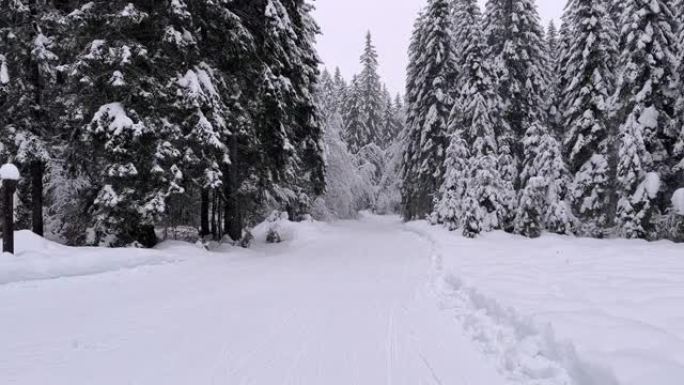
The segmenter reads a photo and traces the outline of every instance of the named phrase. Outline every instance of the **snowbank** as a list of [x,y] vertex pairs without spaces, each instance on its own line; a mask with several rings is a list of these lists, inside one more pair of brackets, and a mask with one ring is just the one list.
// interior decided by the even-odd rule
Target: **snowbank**
[[[29,231],[20,231],[15,233],[15,256],[4,252],[0,256],[0,285],[14,282],[47,279],[95,274],[147,265],[163,264],[178,261],[183,258],[182,250],[176,245],[170,253],[166,244],[159,245],[167,251],[163,252],[159,250],[91,248],[84,247],[80,248],[63,246],[40,237]],[[196,246],[188,245],[196,250]]]
[[[566,346],[556,341],[571,341],[578,355],[573,359],[573,350],[561,349],[567,353],[556,355],[556,362],[564,362],[563,368],[576,367],[568,372],[578,384],[610,383],[610,375],[594,367],[601,367],[613,372],[620,385],[679,385],[684,377],[684,246],[665,241],[652,243],[638,240],[598,240],[546,235],[536,241],[500,232],[486,234],[475,240],[466,239],[457,234],[419,222],[407,224],[410,229],[431,240],[444,275],[441,293],[453,303],[471,307],[476,316],[468,319],[474,338],[483,340],[485,349],[494,350],[499,349],[493,342],[530,334],[543,343],[533,344],[532,352],[548,350],[548,346]],[[508,354],[519,355],[530,340],[519,340],[511,345]],[[544,324],[558,337],[550,345],[540,332]],[[485,322],[503,325],[500,333],[489,335],[491,328],[484,327]],[[538,360],[549,356],[532,354],[526,357]],[[529,322],[518,322],[520,315],[529,316]],[[592,381],[580,380],[588,372]],[[511,332],[510,324],[519,324]]]
[[[299,245],[317,239],[326,227],[324,223],[313,221],[311,219],[299,222],[294,222],[290,221],[285,213],[278,212],[274,212],[263,222],[253,228],[251,232],[254,237],[254,243],[256,246],[273,243],[286,243],[288,246]],[[269,233],[276,233],[279,239],[278,242],[269,241]]]
[[[4,253],[0,255],[0,285],[16,282],[60,278],[96,274],[145,266],[181,262],[194,257],[232,253],[238,255],[235,251],[242,248],[228,244],[211,243],[209,252],[201,245],[178,241],[166,241],[159,244],[155,249],[76,247],[67,247],[40,237],[29,231],[17,231],[15,235],[15,255]],[[311,221],[291,222],[284,216],[276,220],[266,221],[255,227],[252,232],[255,238],[253,244],[255,248],[266,246],[269,231],[275,228],[281,238],[282,248],[288,249],[316,240],[327,227],[325,224]]]

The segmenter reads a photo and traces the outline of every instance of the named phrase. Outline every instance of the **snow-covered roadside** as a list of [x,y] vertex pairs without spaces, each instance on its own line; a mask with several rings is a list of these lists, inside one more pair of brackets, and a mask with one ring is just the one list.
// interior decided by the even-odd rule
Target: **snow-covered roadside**
[[[132,248],[120,249],[89,247],[68,247],[40,237],[29,231],[17,231],[15,235],[16,251],[15,255],[0,253],[0,285],[17,282],[41,280],[97,274],[140,267],[182,262],[187,260],[220,255],[234,257],[250,254],[249,250],[227,244],[210,243],[210,252],[201,246],[179,241],[164,241],[153,249],[142,249]],[[267,245],[266,237],[269,229],[275,226],[281,235],[284,248],[289,250],[303,245],[317,238],[327,225],[319,222],[310,222],[294,223],[283,219],[274,223],[264,222],[253,229],[254,238],[251,249],[260,250]]]
[[[575,383],[611,383],[610,375],[602,370],[611,371],[620,385],[679,385],[684,377],[684,247],[670,242],[649,243],[642,241],[581,239],[550,235],[534,240],[497,232],[472,240],[422,222],[414,222],[406,226],[433,242],[440,272],[435,282],[445,308],[450,309],[488,354],[494,355],[510,379],[518,376],[534,378],[535,369],[551,370],[554,362],[561,363],[575,378]],[[511,365],[506,361],[512,357],[516,365]],[[588,373],[591,381],[580,378]],[[537,362],[524,359],[535,358]]]
[[[124,248],[74,247],[65,246],[40,237],[29,231],[17,231],[15,235],[16,250],[14,255],[0,252],[0,285],[21,282],[91,275],[136,268],[182,262],[192,259],[219,255],[237,257],[249,254],[247,250],[227,244],[212,244],[212,251],[207,251],[203,246],[179,241],[164,241],[152,249]],[[255,240],[255,244],[259,244],[260,240]]]

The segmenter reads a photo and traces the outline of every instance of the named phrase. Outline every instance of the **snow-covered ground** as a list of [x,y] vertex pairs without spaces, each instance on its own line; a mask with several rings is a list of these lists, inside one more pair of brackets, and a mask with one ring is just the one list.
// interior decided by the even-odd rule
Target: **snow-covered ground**
[[[450,308],[460,318],[469,318],[471,334],[482,340],[483,348],[491,350],[489,339],[502,336],[491,336],[491,323],[519,323],[520,327],[554,331],[556,341],[571,341],[585,369],[591,369],[588,365],[611,371],[620,385],[680,385],[684,383],[684,246],[665,241],[653,243],[639,240],[598,240],[546,235],[540,239],[532,240],[500,232],[485,235],[473,241],[437,227],[417,222],[407,225],[414,231],[432,242],[441,261],[443,306]],[[495,358],[511,358],[496,352]],[[474,310],[481,314],[471,317]]]
[[[370,218],[362,221],[330,225],[306,223],[285,229],[290,241],[279,245],[258,244],[250,251],[229,248],[215,252],[206,252],[193,246],[166,244],[154,251],[127,250],[117,251],[122,262],[127,252],[144,262],[140,266],[107,264],[115,270],[99,274],[9,283],[0,286],[0,384],[53,385],[190,384],[307,384],[311,385],[388,384],[492,384],[506,384],[493,365],[439,307],[428,289],[431,261],[429,242],[405,230],[397,219]],[[51,246],[57,264],[70,255],[77,259],[93,251]],[[78,273],[101,272],[105,269],[83,269],[75,262]],[[15,258],[33,259],[28,253]],[[157,259],[166,263],[149,265]],[[111,253],[101,259],[115,259]]]
[[29,385],[184,384],[420,385],[424,384],[477,385],[679,385],[684,375],[684,247],[665,242],[650,244],[638,241],[600,241],[548,236],[533,241],[497,232],[472,241],[423,223],[402,224],[397,218],[368,216],[354,222],[280,224],[284,244],[266,245],[267,224],[255,229],[256,243],[250,250],[223,246],[209,252],[195,245],[168,242],[153,250],[112,250],[63,247],[26,233],[18,233],[16,256],[0,256],[0,383]]

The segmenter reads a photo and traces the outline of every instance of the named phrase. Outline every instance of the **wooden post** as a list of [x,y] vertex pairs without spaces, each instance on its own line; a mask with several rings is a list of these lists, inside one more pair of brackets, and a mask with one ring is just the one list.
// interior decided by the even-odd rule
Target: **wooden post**
[[0,179],[2,179],[2,191],[3,207],[4,211],[3,216],[4,221],[3,226],[3,252],[14,254],[14,194],[16,190],[17,184],[20,177],[18,169],[12,164],[5,164],[0,169]]
[[2,185],[3,195],[3,206],[4,210],[3,217],[3,252],[14,254],[14,201],[13,197],[16,189],[17,181],[13,180],[3,180]]

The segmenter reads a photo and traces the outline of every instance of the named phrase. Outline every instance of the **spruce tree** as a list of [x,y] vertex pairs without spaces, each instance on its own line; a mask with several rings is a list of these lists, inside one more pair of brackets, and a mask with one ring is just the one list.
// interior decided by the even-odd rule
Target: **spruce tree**
[[350,84],[345,93],[343,103],[343,115],[344,129],[343,136],[353,154],[357,154],[361,149],[361,143],[369,143],[370,140],[366,126],[367,121],[363,117],[362,95],[361,94],[360,83],[357,76],[354,76]]
[[445,164],[446,173],[444,182],[440,191],[440,199],[435,209],[434,217],[437,222],[443,224],[451,231],[461,228],[464,214],[463,209],[467,184],[469,151],[462,130],[458,130],[452,133],[450,146],[447,150]]
[[[167,107],[168,120],[162,135],[175,147],[180,157],[166,156],[160,160],[162,167],[178,167],[184,174],[183,184],[184,196],[169,203],[171,213],[191,208],[195,209],[185,215],[192,216],[192,212],[199,211],[201,236],[209,235],[209,196],[220,194],[223,183],[223,170],[231,164],[230,153],[225,143],[230,131],[230,121],[226,119],[229,114],[230,99],[225,97],[232,92],[222,72],[218,69],[215,58],[205,57],[204,52],[206,43],[202,34],[198,33],[198,25],[202,28],[207,28],[203,21],[207,10],[198,3],[191,9],[183,2],[169,3],[164,20],[168,23],[164,28],[165,33],[159,55],[167,65],[177,69],[178,73],[167,84],[169,89],[166,93],[170,99],[162,101]],[[186,204],[188,201],[195,202],[199,199],[201,204],[198,211],[195,206]],[[168,149],[160,149],[162,154],[169,154]]]
[[564,90],[562,106],[563,113],[562,122],[566,131],[564,139],[564,151],[569,170],[574,180],[571,188],[570,197],[574,212],[583,222],[585,229],[584,233],[595,236],[601,234],[602,230],[608,223],[611,183],[609,161],[614,136],[609,118],[609,100],[614,90],[614,74],[611,65],[615,53],[613,25],[606,10],[606,3],[602,1],[574,0],[570,23],[573,31],[563,77],[569,80]]
[[[675,104],[672,87],[675,79],[676,63],[675,55],[676,39],[674,33],[676,24],[669,3],[665,1],[628,0],[624,4],[622,19],[620,66],[621,70],[615,95],[615,120],[619,127],[620,138],[617,165],[617,222],[619,232],[628,237],[651,238],[655,236],[658,215],[669,207],[669,199],[676,188],[672,171],[676,162],[672,156],[679,133],[673,119]],[[654,183],[655,178],[664,183]]]
[[146,8],[139,8],[130,3],[116,1],[110,2],[102,1],[82,7],[70,15],[73,28],[84,32],[80,40],[81,46],[70,70],[79,96],[76,103],[83,106],[78,113],[84,120],[77,143],[72,143],[72,159],[77,160],[82,174],[89,175],[92,201],[82,202],[88,211],[89,222],[86,231],[86,243],[99,245],[118,246],[136,243],[147,246],[155,244],[154,225],[165,211],[167,198],[172,194],[182,192],[180,185],[184,175],[176,165],[163,169],[160,164],[160,158],[176,155],[174,149],[164,145],[157,133],[165,131],[166,121],[159,112],[159,95],[164,95],[166,78],[155,70],[160,63],[155,62],[156,36],[163,36],[160,23],[150,16],[159,10],[150,5]]
[[363,135],[356,135],[362,140],[356,144],[360,148],[372,143],[380,145],[384,143],[387,133],[383,131],[382,119],[383,99],[382,85],[378,73],[378,55],[375,47],[372,41],[371,33],[369,31],[366,36],[364,50],[360,60],[362,66],[362,70],[358,77],[360,95],[361,97],[361,110],[362,118],[365,122],[364,127],[366,131]]
[[[498,175],[500,179],[497,184],[496,196],[497,206],[497,228],[510,230],[515,213],[516,195],[514,184],[518,174],[516,162],[511,151],[512,133],[502,115],[504,110],[497,86],[497,80],[492,61],[487,57],[488,49],[481,29],[482,21],[481,13],[476,1],[470,0],[462,0],[461,16],[467,23],[467,27],[462,27],[465,40],[463,47],[464,63],[462,73],[461,93],[452,113],[451,127],[454,131],[461,125],[466,131],[466,135],[469,146],[473,145],[477,138],[477,132],[482,132],[496,150],[493,155],[496,160]],[[480,130],[477,126],[486,127]]]
[[435,199],[444,179],[444,159],[449,142],[448,129],[448,119],[453,104],[449,95],[453,88],[454,74],[454,59],[452,50],[449,2],[445,0],[430,0],[413,39],[411,59],[407,91],[409,106],[409,122],[408,147],[404,161],[403,189],[402,194],[404,218],[409,219],[422,218],[432,212]]
[[[484,22],[484,31],[486,40],[490,49],[488,55],[495,61],[495,70],[499,80],[498,91],[502,101],[503,117],[512,131],[512,136],[517,139],[522,138],[530,124],[535,121],[545,121],[545,100],[547,84],[546,73],[546,59],[543,34],[536,8],[533,0],[487,0]],[[523,148],[513,142],[513,154],[518,160],[523,158]]]
[[552,131],[559,136],[561,131],[559,102],[557,98],[560,92],[559,88],[560,84],[560,75],[557,71],[559,68],[560,56],[563,48],[559,38],[559,33],[553,20],[549,24],[546,34],[545,49],[547,60],[547,75],[549,86],[547,91],[548,109],[547,113],[549,125]]
[[62,116],[59,112],[64,100],[59,96],[58,71],[62,44],[66,44],[70,38],[64,36],[64,41],[55,41],[55,37],[62,34],[65,14],[51,2],[18,0],[0,1],[0,52],[0,94],[4,94],[4,101],[0,95],[0,108],[3,112],[0,121],[5,160],[11,159],[26,177],[20,181],[17,194],[19,198],[18,213],[18,228],[31,228],[38,236],[44,233],[43,217],[45,173],[56,151],[61,135]]
[[481,131],[477,133],[475,142],[473,143],[471,155],[468,161],[465,198],[462,209],[463,221],[463,235],[472,238],[483,232],[487,232],[501,227],[500,220],[502,209],[500,193],[502,189],[497,158],[496,143],[486,138],[491,137],[491,132],[485,132],[493,128],[483,125],[477,125],[472,127]]
[[333,78],[334,94],[334,107],[339,111],[337,112],[341,112],[342,107],[345,97],[346,90],[347,88],[347,84],[345,80],[340,71],[339,67],[337,67],[334,74]]
[[297,60],[301,63],[293,84],[296,88],[296,99],[291,111],[295,118],[295,123],[298,128],[293,141],[297,149],[298,161],[293,181],[299,194],[298,203],[300,207],[293,219],[301,219],[310,209],[310,203],[325,192],[325,158],[323,138],[323,122],[317,108],[314,97],[319,71],[320,60],[316,51],[316,39],[321,30],[313,17],[314,5],[304,0],[294,0],[292,13],[298,38],[299,56]]

